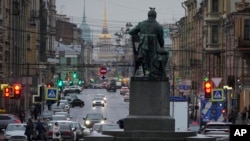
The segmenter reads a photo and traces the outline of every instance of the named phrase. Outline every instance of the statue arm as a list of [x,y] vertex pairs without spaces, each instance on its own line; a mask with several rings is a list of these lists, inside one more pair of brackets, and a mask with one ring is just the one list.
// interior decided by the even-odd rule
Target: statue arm
[[157,37],[160,47],[164,47],[164,34],[162,26],[161,26],[159,31]]
[[140,31],[140,23],[128,32],[130,33],[128,34],[133,35],[138,35],[138,34]]

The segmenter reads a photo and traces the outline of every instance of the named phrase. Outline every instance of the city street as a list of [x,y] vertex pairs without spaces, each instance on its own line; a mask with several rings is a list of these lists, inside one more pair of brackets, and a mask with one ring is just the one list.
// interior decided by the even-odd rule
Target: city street
[[[120,119],[125,117],[128,115],[129,107],[129,102],[124,102],[119,90],[115,92],[108,92],[104,89],[85,89],[77,96],[85,102],[85,106],[83,108],[77,107],[71,108],[70,110],[70,114],[72,118],[72,120],[77,121],[79,121],[82,125],[83,123],[83,117],[87,116],[86,115],[86,114],[94,112],[100,112],[107,118],[107,122],[111,122],[115,123]],[[92,107],[92,98],[93,100],[95,94],[106,94],[107,100],[105,107],[98,106],[94,107]],[[0,140],[3,139],[3,135],[1,132],[0,139]]]

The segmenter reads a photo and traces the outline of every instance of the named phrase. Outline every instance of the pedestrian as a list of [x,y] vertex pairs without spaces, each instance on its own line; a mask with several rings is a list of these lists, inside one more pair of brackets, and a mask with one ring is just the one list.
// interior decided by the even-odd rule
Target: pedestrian
[[39,138],[39,139],[43,141],[47,141],[46,136],[46,129],[43,124],[40,120],[39,118],[36,124],[36,130],[38,134],[36,140]]
[[60,131],[60,127],[58,123],[59,122],[55,122],[54,126],[53,127],[53,137],[52,135],[53,141],[60,141],[61,137]]
[[244,108],[241,114],[242,122],[244,125],[246,123],[246,119],[247,113],[248,112],[247,107],[244,107]]
[[250,106],[249,104],[248,113],[248,120],[250,120]]
[[22,107],[19,111],[19,117],[22,124],[25,120],[25,112],[23,108]]
[[233,108],[232,108],[229,114],[228,119],[229,122],[233,122],[231,123],[234,124],[236,123],[237,114],[238,115],[236,110]]
[[33,123],[31,118],[30,117],[27,123],[26,129],[24,134],[27,136],[27,140],[30,141],[32,141],[33,129],[34,131]]
[[77,130],[76,132],[77,127],[76,127],[73,129],[74,137],[73,141],[78,141],[77,134]]

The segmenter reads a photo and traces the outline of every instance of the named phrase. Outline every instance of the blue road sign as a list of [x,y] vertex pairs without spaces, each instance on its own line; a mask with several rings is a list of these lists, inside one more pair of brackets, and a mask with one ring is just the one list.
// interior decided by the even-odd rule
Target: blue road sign
[[47,99],[45,100],[58,100],[58,88],[46,88],[46,93],[44,94],[46,94],[45,98]]
[[224,101],[224,90],[222,89],[213,89],[212,92],[211,100],[214,101]]

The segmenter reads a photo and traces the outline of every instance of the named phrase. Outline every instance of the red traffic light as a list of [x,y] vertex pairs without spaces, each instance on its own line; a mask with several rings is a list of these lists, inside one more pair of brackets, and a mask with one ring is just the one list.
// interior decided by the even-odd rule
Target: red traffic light
[[14,88],[14,94],[19,94],[17,95],[21,94],[21,87],[19,85],[15,85]]
[[212,83],[208,81],[204,83],[204,87],[205,97],[207,98],[211,98],[212,87]]
[[10,98],[10,90],[7,86],[4,90],[4,97],[8,98],[9,96]]

